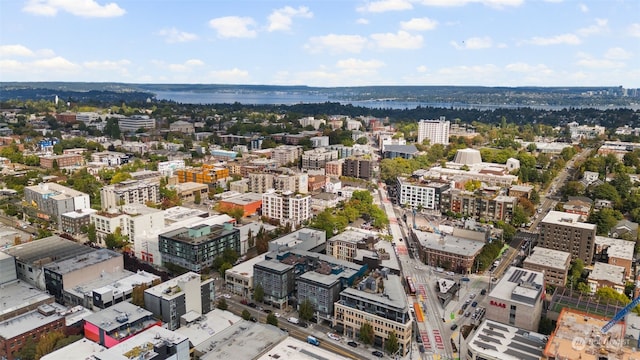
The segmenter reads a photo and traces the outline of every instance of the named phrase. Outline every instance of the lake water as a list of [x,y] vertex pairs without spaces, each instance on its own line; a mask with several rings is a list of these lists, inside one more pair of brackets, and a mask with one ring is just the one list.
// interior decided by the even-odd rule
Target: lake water
[[[238,103],[246,105],[287,105],[332,102],[375,109],[392,109],[396,110],[409,109],[414,109],[419,106],[426,107],[446,108],[491,110],[501,108],[510,108],[514,109],[526,107],[542,110],[560,110],[570,106],[558,105],[533,105],[529,106],[506,104],[479,104],[453,103],[420,102],[387,100],[372,100],[368,101],[358,100],[343,100],[331,98],[325,94],[304,92],[237,92],[190,92],[168,91],[154,91],[157,100],[168,100],[186,104],[227,104]],[[588,106],[602,109],[612,109],[615,107],[602,107]],[[576,109],[581,106],[571,106]],[[638,109],[632,106],[627,108]]]

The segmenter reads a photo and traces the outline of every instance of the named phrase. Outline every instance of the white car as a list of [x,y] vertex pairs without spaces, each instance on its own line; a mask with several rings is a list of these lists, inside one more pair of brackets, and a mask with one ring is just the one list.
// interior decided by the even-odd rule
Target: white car
[[223,294],[222,296],[227,299],[230,299],[231,297],[231,295],[229,294]]
[[277,317],[278,318],[282,316],[277,312],[274,313],[275,317]]
[[327,332],[327,336],[331,339],[336,341],[340,341],[341,339],[341,337],[334,333],[329,332],[328,334]]

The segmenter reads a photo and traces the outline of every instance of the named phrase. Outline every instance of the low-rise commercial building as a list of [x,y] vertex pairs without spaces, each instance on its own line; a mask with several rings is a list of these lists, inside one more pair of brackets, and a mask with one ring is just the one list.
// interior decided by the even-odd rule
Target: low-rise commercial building
[[514,267],[510,267],[505,273],[501,280],[496,284],[487,296],[488,304],[486,312],[486,318],[494,321],[532,331],[537,331],[542,311],[542,305],[545,293],[544,275],[538,271],[526,270]]
[[464,359],[471,360],[539,360],[543,358],[543,351],[548,337],[539,333],[528,331],[524,331],[520,328],[503,324],[489,320],[484,320],[469,339],[465,341],[467,349],[467,355]]
[[44,156],[40,157],[40,165],[42,168],[49,169],[65,168],[67,167],[80,166],[84,164],[84,158],[82,155],[74,154],[64,154],[60,155],[56,155]]
[[546,284],[556,286],[565,286],[567,279],[569,270],[571,263],[571,253],[539,247],[535,247],[530,255],[523,261],[523,269],[540,272],[544,274],[544,280]]
[[84,336],[88,339],[108,348],[113,347],[122,342],[154,326],[161,326],[162,322],[155,319],[153,314],[149,311],[128,302],[122,302],[85,317],[84,326]]
[[190,355],[189,342],[188,338],[178,333],[164,328],[160,326],[153,326],[147,330],[131,337],[125,342],[120,343],[104,351],[92,354],[92,359],[99,360],[132,359],[157,360],[190,360]]
[[65,317],[60,315],[52,305],[46,304],[42,304],[36,309],[0,322],[0,358],[8,360],[12,360],[17,359],[18,352],[29,343],[26,339],[38,339],[47,334],[53,332],[65,332]]
[[242,209],[243,213],[242,217],[247,217],[255,215],[258,213],[262,206],[262,194],[254,193],[245,193],[240,195],[222,199],[218,202],[221,209],[227,210],[236,209],[234,208]]

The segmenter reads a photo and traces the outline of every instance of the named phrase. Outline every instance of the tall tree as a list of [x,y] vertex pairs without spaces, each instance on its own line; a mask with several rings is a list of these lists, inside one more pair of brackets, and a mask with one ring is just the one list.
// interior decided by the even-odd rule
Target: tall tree
[[278,325],[278,319],[275,315],[274,313],[269,313],[266,318],[266,323],[277,327]]
[[251,313],[246,309],[244,309],[241,314],[242,319],[247,320],[249,320],[251,317]]
[[385,349],[388,353],[392,355],[396,353],[399,349],[400,348],[395,330],[390,332],[387,339],[385,342]]
[[299,310],[298,308],[299,316],[300,318],[306,321],[308,321],[313,317],[314,313],[314,309],[313,305],[309,299],[304,299],[299,305]]
[[253,299],[258,302],[263,302],[264,300],[264,290],[263,286],[259,283],[255,285],[253,295]]
[[35,359],[39,359],[45,355],[53,351],[55,347],[57,342],[65,337],[63,333],[59,331],[56,331],[47,333],[40,338],[36,346]]
[[371,324],[367,322],[366,322],[361,325],[359,333],[359,338],[363,343],[367,345],[371,345],[373,342],[374,336],[374,332],[373,328]]
[[221,298],[218,300],[217,307],[217,308],[223,310],[227,310],[228,306],[227,302],[226,302],[225,298]]

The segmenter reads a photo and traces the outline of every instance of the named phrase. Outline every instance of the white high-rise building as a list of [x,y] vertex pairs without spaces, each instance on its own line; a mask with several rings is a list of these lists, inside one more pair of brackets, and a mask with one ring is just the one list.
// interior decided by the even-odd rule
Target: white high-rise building
[[290,223],[294,225],[298,225],[311,218],[311,195],[306,195],[296,194],[290,191],[278,192],[271,190],[263,194],[262,199],[262,214],[268,218],[280,220],[281,224]]
[[430,144],[438,144],[449,145],[449,138],[450,122],[445,120],[445,116],[441,116],[439,120],[420,120],[418,126],[418,136],[417,141],[420,145],[426,139],[430,140]]

